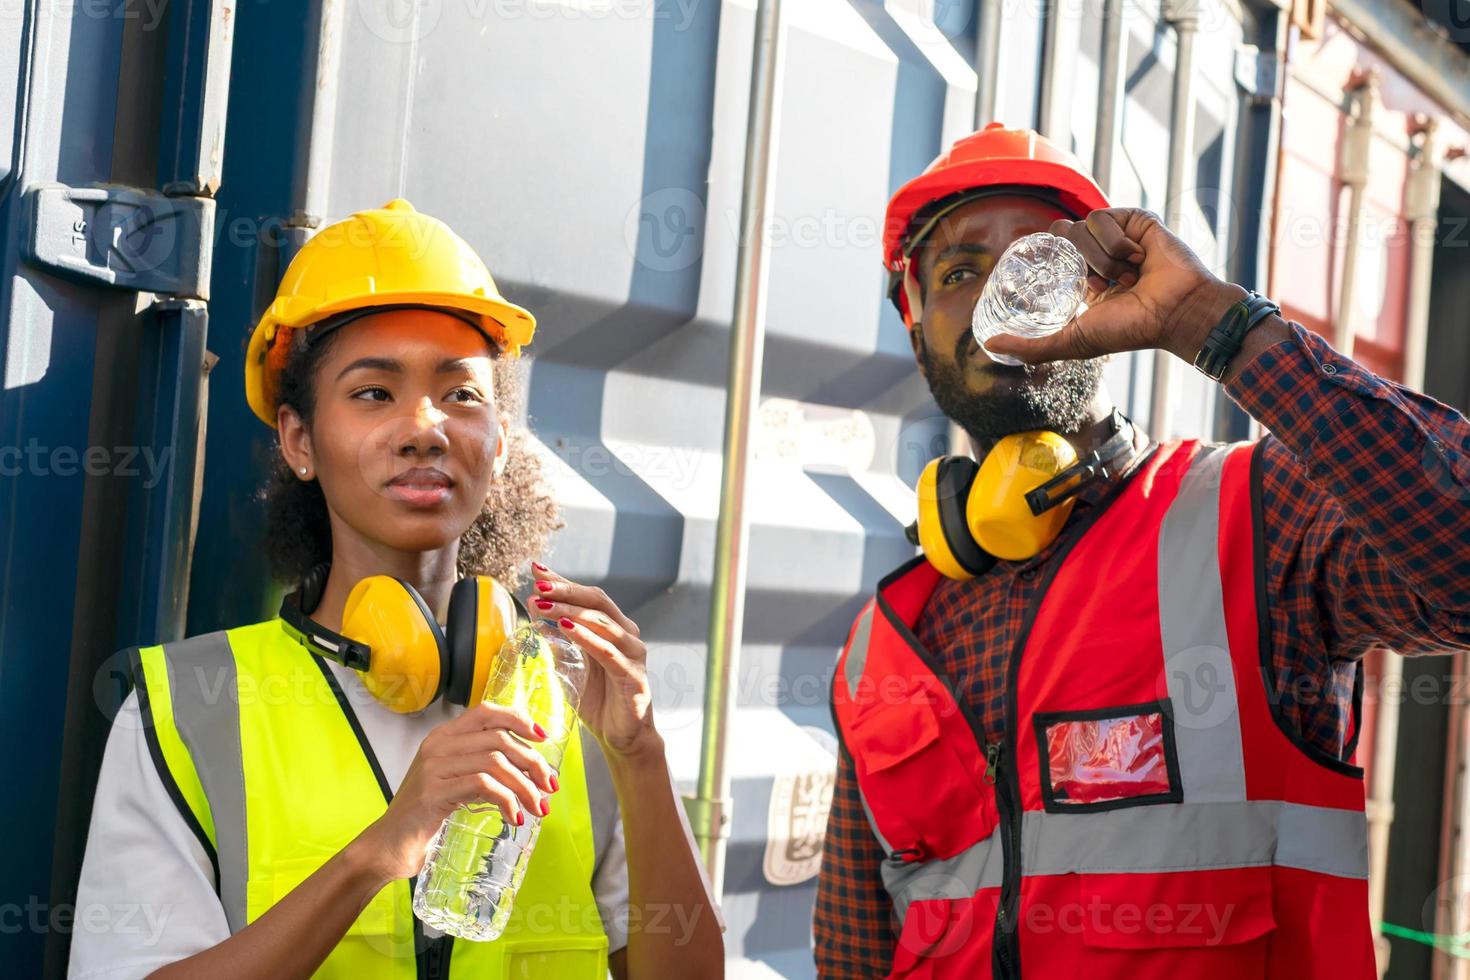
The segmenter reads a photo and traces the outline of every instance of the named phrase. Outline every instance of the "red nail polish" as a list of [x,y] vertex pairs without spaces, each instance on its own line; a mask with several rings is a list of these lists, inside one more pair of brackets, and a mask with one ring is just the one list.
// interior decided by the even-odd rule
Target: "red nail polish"
[[532,561],[532,566],[539,571],[548,571],[549,569],[544,565],[538,562]]
[[553,792],[559,791],[559,782],[557,777],[554,773],[549,776],[549,781]]
[[545,610],[552,608],[555,604],[549,600],[541,599],[535,599],[535,605],[539,608]]
[[546,817],[549,813],[549,803],[544,799],[543,799],[540,806],[541,812],[541,816]]
[[569,617],[560,617],[559,623],[563,628],[568,629],[574,628],[575,624]]
[[544,728],[538,723],[533,723],[533,730],[539,738],[543,740],[548,737],[548,735]]
[[536,588],[542,592],[547,592],[551,591],[553,587],[551,583],[543,580],[538,580],[536,583]]
[[519,810],[518,810],[516,814],[516,818],[515,822],[517,826],[522,826],[524,823],[524,812]]

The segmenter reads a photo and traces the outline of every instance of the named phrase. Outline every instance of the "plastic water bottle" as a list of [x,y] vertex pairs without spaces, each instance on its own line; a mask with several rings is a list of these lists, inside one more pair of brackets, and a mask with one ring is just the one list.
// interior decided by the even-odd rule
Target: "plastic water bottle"
[[[477,803],[462,805],[448,816],[426,850],[426,859],[416,883],[412,906],[418,918],[442,932],[477,941],[492,941],[504,932],[517,890],[525,876],[539,832],[541,817],[526,810],[524,825],[507,822],[496,804]],[[526,743],[542,753],[554,771],[558,768],[578,722],[576,711],[585,685],[587,665],[581,650],[551,623],[539,620],[521,626],[503,643],[487,685],[485,701],[520,709],[548,732],[545,741]]]
[[1039,338],[1060,330],[1078,311],[1085,294],[1087,267],[1082,255],[1069,240],[1046,232],[1038,232],[1018,238],[1001,255],[983,289],[972,316],[972,331],[982,350],[993,360],[1013,367],[1025,363],[1016,358],[984,349],[986,340],[1004,332],[1024,338]]

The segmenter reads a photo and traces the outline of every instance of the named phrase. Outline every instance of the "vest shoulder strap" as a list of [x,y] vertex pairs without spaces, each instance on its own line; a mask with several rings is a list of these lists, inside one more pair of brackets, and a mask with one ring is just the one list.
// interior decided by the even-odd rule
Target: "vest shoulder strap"
[[218,631],[174,642],[140,649],[139,698],[149,706],[144,722],[159,750],[154,763],[161,761],[160,776],[177,787],[181,813],[196,829],[214,866],[216,886],[233,932],[245,926],[245,788],[241,753],[237,670],[227,631]]

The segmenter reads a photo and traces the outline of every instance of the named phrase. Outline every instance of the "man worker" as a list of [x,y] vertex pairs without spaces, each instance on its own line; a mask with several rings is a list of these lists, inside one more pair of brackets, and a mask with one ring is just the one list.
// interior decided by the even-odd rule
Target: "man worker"
[[[1470,423],[1454,409],[1371,373],[1243,287],[1220,280],[1149,211],[1112,207],[1077,160],[1035,133],[993,124],[957,142],[889,201],[884,255],[917,364],[941,410],[970,436],[983,483],[994,451],[1002,478],[1013,479],[1039,429],[1060,435],[1079,457],[1064,523],[1019,559],[986,552],[969,533],[988,502],[942,472],[924,507],[941,516],[943,534],[918,535],[925,552],[883,578],[853,624],[833,676],[833,709],[841,745],[813,924],[819,976],[955,978],[1373,978],[1362,770],[1354,765],[1365,651],[1380,643],[1412,656],[1470,649]],[[1044,339],[994,336],[986,348],[1022,361],[1016,368],[993,361],[972,337],[971,314],[997,256],[1020,236],[1048,230],[1073,242],[1090,265],[1088,309]],[[1142,348],[1167,351],[1211,377],[1271,434],[1255,442],[1154,441],[1117,412],[1101,378],[1108,356]]]

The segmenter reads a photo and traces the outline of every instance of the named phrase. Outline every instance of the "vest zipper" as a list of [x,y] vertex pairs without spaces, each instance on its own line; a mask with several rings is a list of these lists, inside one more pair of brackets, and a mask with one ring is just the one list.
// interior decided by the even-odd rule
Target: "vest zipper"
[[995,785],[995,790],[1003,855],[1003,878],[993,934],[993,973],[997,980],[1009,980],[1020,977],[1018,932],[1015,927],[1019,895],[1019,814],[1012,791],[1011,771],[1015,765],[1002,765],[1006,740],[1002,739],[986,744],[985,751],[987,767],[985,780]]
[[453,936],[446,934],[431,939],[427,945],[424,961],[425,968],[423,972],[424,980],[446,980],[449,976],[449,968],[451,960]]

